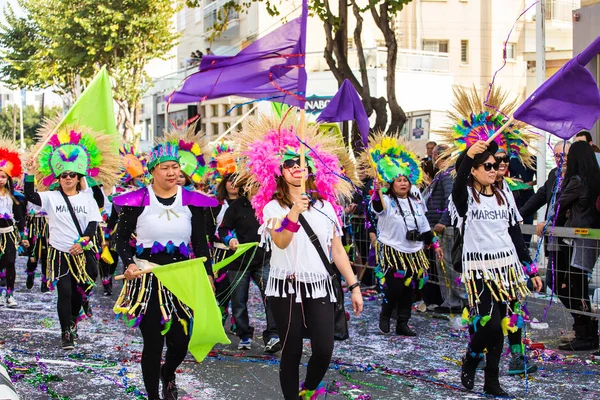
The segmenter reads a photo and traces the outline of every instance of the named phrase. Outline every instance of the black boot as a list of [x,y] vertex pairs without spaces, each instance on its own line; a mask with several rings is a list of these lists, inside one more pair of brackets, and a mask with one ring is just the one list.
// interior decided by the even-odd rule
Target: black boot
[[469,390],[472,390],[474,386],[477,367],[483,356],[482,354],[476,354],[467,349],[467,354],[463,357],[462,361],[461,376],[461,381],[464,387]]
[[483,390],[485,394],[490,395],[503,397],[508,396],[508,393],[503,390],[500,385],[499,380],[499,370],[497,366],[492,366],[488,363],[484,373],[485,381]]
[[411,330],[406,322],[398,322],[396,326],[396,334],[399,335],[403,336],[412,337],[417,336],[416,332],[415,332]]
[[175,374],[171,377],[165,377],[163,374],[163,365],[160,371],[160,376],[162,384],[162,394],[164,400],[178,400],[178,387],[177,389]]
[[27,273],[26,284],[26,288],[28,289],[32,289],[34,284],[34,280],[35,272],[33,271],[29,271],[29,269]]
[[593,320],[584,325],[578,325],[574,327],[575,333],[575,337],[572,341],[559,346],[559,350],[574,351],[597,350],[599,347],[599,340],[597,332],[598,326],[597,320]]
[[71,333],[69,329],[65,330],[63,330],[61,336],[61,346],[63,350],[73,350],[75,346],[72,340]]
[[390,317],[387,317],[382,314],[384,313],[380,313],[379,320],[379,329],[381,333],[385,334],[389,334],[390,330]]
[[70,328],[71,338],[74,345],[76,345],[78,342],[78,338],[77,323],[76,318],[72,317],[71,320],[71,324]]
[[[411,312],[412,302],[410,296],[405,303],[403,302],[399,305],[398,310],[398,315],[396,329],[396,333],[397,335],[413,337],[418,335],[408,327],[408,322],[411,316]],[[408,287],[407,290],[411,290]]]

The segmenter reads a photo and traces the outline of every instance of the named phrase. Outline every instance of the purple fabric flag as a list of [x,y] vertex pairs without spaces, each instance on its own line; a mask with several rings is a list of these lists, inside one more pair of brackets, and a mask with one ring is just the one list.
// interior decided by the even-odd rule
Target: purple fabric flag
[[338,91],[321,113],[317,119],[320,122],[337,122],[355,120],[361,133],[363,144],[368,145],[369,129],[369,122],[367,114],[358,93],[348,79],[345,79]]
[[553,134],[563,139],[569,139],[582,130],[589,130],[600,117],[600,92],[592,74],[585,67],[600,51],[600,36],[581,53],[572,59],[544,83],[518,108],[514,114],[515,119],[525,122],[533,126]]
[[233,95],[262,100],[271,100],[304,108],[307,77],[305,68],[307,5],[307,0],[303,0],[302,16],[283,25],[274,31],[252,43],[234,56],[222,56],[208,55],[203,58],[198,72],[185,79],[182,89],[174,92],[166,98],[173,103],[191,103]]

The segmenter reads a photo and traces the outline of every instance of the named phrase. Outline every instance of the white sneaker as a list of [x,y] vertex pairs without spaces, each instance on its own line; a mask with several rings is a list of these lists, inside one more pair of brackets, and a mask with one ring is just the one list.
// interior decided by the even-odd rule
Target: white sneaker
[[13,296],[8,296],[6,299],[6,301],[7,307],[11,308],[15,308],[18,306],[18,302],[15,300]]
[[238,350],[251,350],[251,346],[252,342],[250,338],[248,338],[246,339],[240,340],[239,344],[238,345]]

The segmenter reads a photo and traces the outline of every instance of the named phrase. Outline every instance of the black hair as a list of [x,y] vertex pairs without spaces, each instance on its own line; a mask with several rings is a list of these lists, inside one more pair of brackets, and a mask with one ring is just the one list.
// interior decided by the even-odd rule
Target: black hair
[[579,141],[572,144],[569,150],[567,161],[566,173],[563,182],[563,189],[567,185],[570,179],[575,176],[579,176],[583,182],[585,187],[592,192],[594,201],[596,197],[600,194],[600,168],[593,149],[588,142]]
[[579,137],[585,137],[585,139],[588,144],[592,142],[593,142],[592,137],[589,131],[584,130],[582,131],[581,131],[574,136]]
[[[494,157],[493,153],[489,151],[485,151],[475,155],[473,164],[472,168],[476,169],[485,163],[490,157]],[[501,190],[494,184],[492,184],[491,187],[493,193],[496,198],[497,202],[500,206],[505,204],[505,197]],[[472,192],[474,198],[477,203],[480,203],[479,192],[474,188],[475,178],[471,173],[468,180],[468,185],[474,189]]]

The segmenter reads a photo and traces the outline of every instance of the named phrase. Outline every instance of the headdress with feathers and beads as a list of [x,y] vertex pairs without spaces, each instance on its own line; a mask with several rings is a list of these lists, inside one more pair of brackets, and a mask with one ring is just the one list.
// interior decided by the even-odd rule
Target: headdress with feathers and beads
[[[38,132],[39,140],[33,151],[34,155],[40,147],[36,177],[40,189],[47,190],[55,181],[62,172],[69,171],[92,178],[96,182],[108,187],[114,186],[118,179],[118,172],[122,164],[118,151],[119,141],[116,136],[95,132],[89,128],[75,125],[62,126],[55,131],[56,125],[60,123],[59,119],[46,121]],[[51,135],[48,141],[44,144],[49,135]]]
[[21,177],[23,171],[22,166],[22,162],[20,156],[16,147],[12,141],[4,137],[0,137],[0,171],[4,172],[13,179]]
[[207,173],[205,175],[212,192],[216,193],[217,187],[218,185],[225,176],[231,175],[237,172],[237,163],[234,143],[230,142],[224,142],[215,144],[209,156]]
[[120,183],[123,185],[129,185],[134,178],[143,175],[145,179],[148,175],[147,163],[145,158],[140,154],[132,144],[127,144],[127,143],[120,146],[119,153],[122,158],[122,166],[119,175]]
[[192,124],[183,129],[177,129],[167,132],[165,136],[166,141],[178,147],[179,160],[181,171],[185,173],[194,183],[200,183],[202,180],[207,170],[206,158],[204,152],[204,146],[202,138],[203,134],[195,131],[196,124]]
[[[298,138],[299,131],[298,122],[290,118],[282,120],[264,116],[260,116],[245,122],[243,128],[234,135],[233,139],[238,145],[240,150],[236,158],[239,159],[238,169],[247,173],[237,175],[246,180],[246,187],[259,186],[258,192],[252,199],[252,205],[260,222],[263,223],[262,212],[264,207],[272,198],[276,190],[276,182],[281,173],[281,166],[286,153],[293,151],[299,154],[300,142]],[[354,190],[353,185],[349,180],[357,182],[356,170],[343,143],[337,138],[329,134],[320,133],[317,126],[306,126],[304,135],[307,146],[308,154],[313,159],[314,169],[310,172],[314,176],[317,190],[322,197],[333,205],[336,211],[340,211],[339,201],[344,198],[351,198]]]

